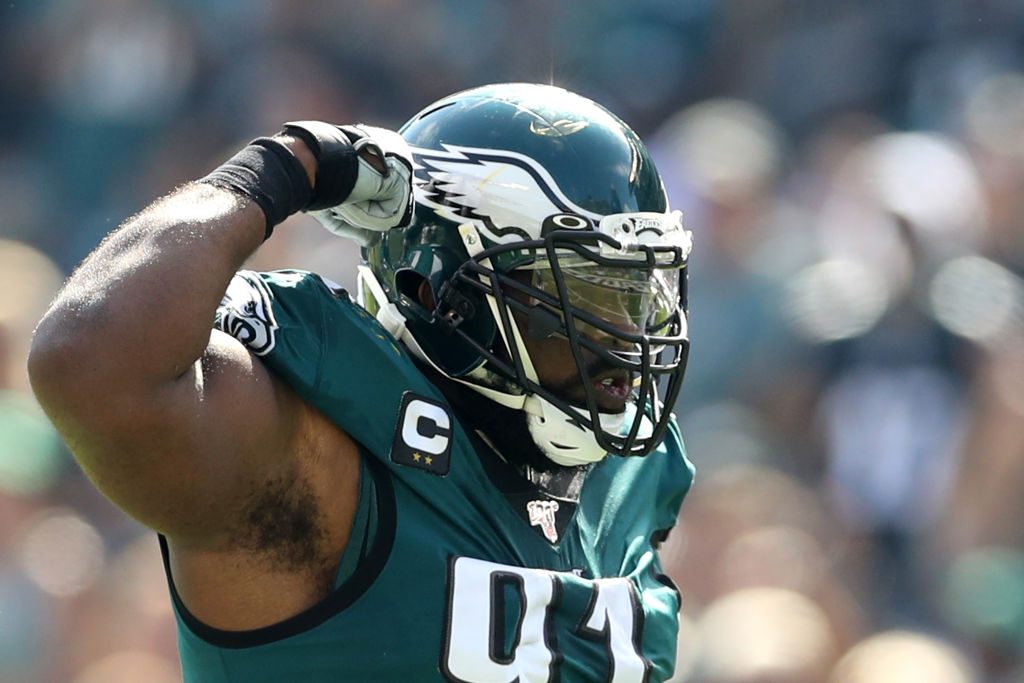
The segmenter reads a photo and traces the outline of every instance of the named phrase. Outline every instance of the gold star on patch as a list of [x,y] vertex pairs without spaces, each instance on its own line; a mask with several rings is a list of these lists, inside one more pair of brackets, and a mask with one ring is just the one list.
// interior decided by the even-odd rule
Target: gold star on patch
[[[419,462],[422,458],[421,454],[417,453],[413,453],[412,457],[413,457],[414,461]],[[428,457],[427,462],[428,465],[430,461]]]
[[430,465],[432,464],[433,460],[434,459],[430,456],[426,456],[425,459],[425,464],[429,466]]

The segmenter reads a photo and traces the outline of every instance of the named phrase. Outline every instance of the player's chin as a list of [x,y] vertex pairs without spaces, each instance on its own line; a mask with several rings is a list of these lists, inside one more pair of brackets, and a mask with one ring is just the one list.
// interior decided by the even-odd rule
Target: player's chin
[[598,411],[603,414],[620,414],[625,411],[629,400],[629,396],[616,393],[611,393],[596,387],[589,397],[583,389],[577,386],[571,390],[562,392],[560,398],[575,407],[589,412],[589,401],[592,400]]
[[624,412],[628,403],[627,399],[616,399],[600,397],[595,401],[599,412],[606,414],[620,414]]

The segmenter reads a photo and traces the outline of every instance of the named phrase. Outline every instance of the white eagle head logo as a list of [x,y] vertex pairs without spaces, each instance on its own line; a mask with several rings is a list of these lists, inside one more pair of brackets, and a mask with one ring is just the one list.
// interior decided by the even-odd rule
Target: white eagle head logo
[[230,282],[215,315],[215,327],[239,340],[255,354],[262,356],[273,350],[276,340],[276,333],[279,327],[274,312],[272,291],[259,275],[252,271],[243,270],[238,272]]
[[430,207],[442,218],[458,223],[471,222],[488,239],[501,244],[541,237],[541,227],[547,218],[568,215],[558,226],[569,229],[594,228],[602,217],[575,204],[561,190],[546,169],[530,157],[511,151],[442,144],[443,150],[413,148],[415,177],[414,194],[417,203]]

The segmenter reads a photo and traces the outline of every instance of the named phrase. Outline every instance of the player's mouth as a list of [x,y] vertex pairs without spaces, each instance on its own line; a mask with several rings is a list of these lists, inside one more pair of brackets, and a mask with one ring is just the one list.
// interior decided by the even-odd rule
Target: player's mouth
[[624,410],[626,402],[632,391],[631,373],[625,370],[616,370],[603,373],[593,380],[592,385],[599,409],[603,412],[612,412],[617,413]]
[[618,414],[623,412],[634,391],[633,373],[623,368],[611,368],[604,364],[595,363],[586,370],[590,382],[589,388],[581,382],[582,378],[578,375],[564,379],[559,383],[548,389],[555,395],[576,407],[586,409],[590,400],[594,402],[599,412],[609,414]]

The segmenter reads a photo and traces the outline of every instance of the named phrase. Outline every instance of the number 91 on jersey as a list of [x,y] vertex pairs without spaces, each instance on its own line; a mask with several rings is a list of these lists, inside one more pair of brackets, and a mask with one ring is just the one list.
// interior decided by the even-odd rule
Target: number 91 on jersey
[[463,557],[450,561],[446,632],[441,664],[446,680],[468,683],[497,682],[544,683],[561,679],[560,670],[569,660],[574,668],[587,667],[587,680],[606,680],[615,683],[642,683],[649,680],[651,664],[640,652],[644,616],[634,584],[626,578],[587,580],[569,573],[509,566]]

